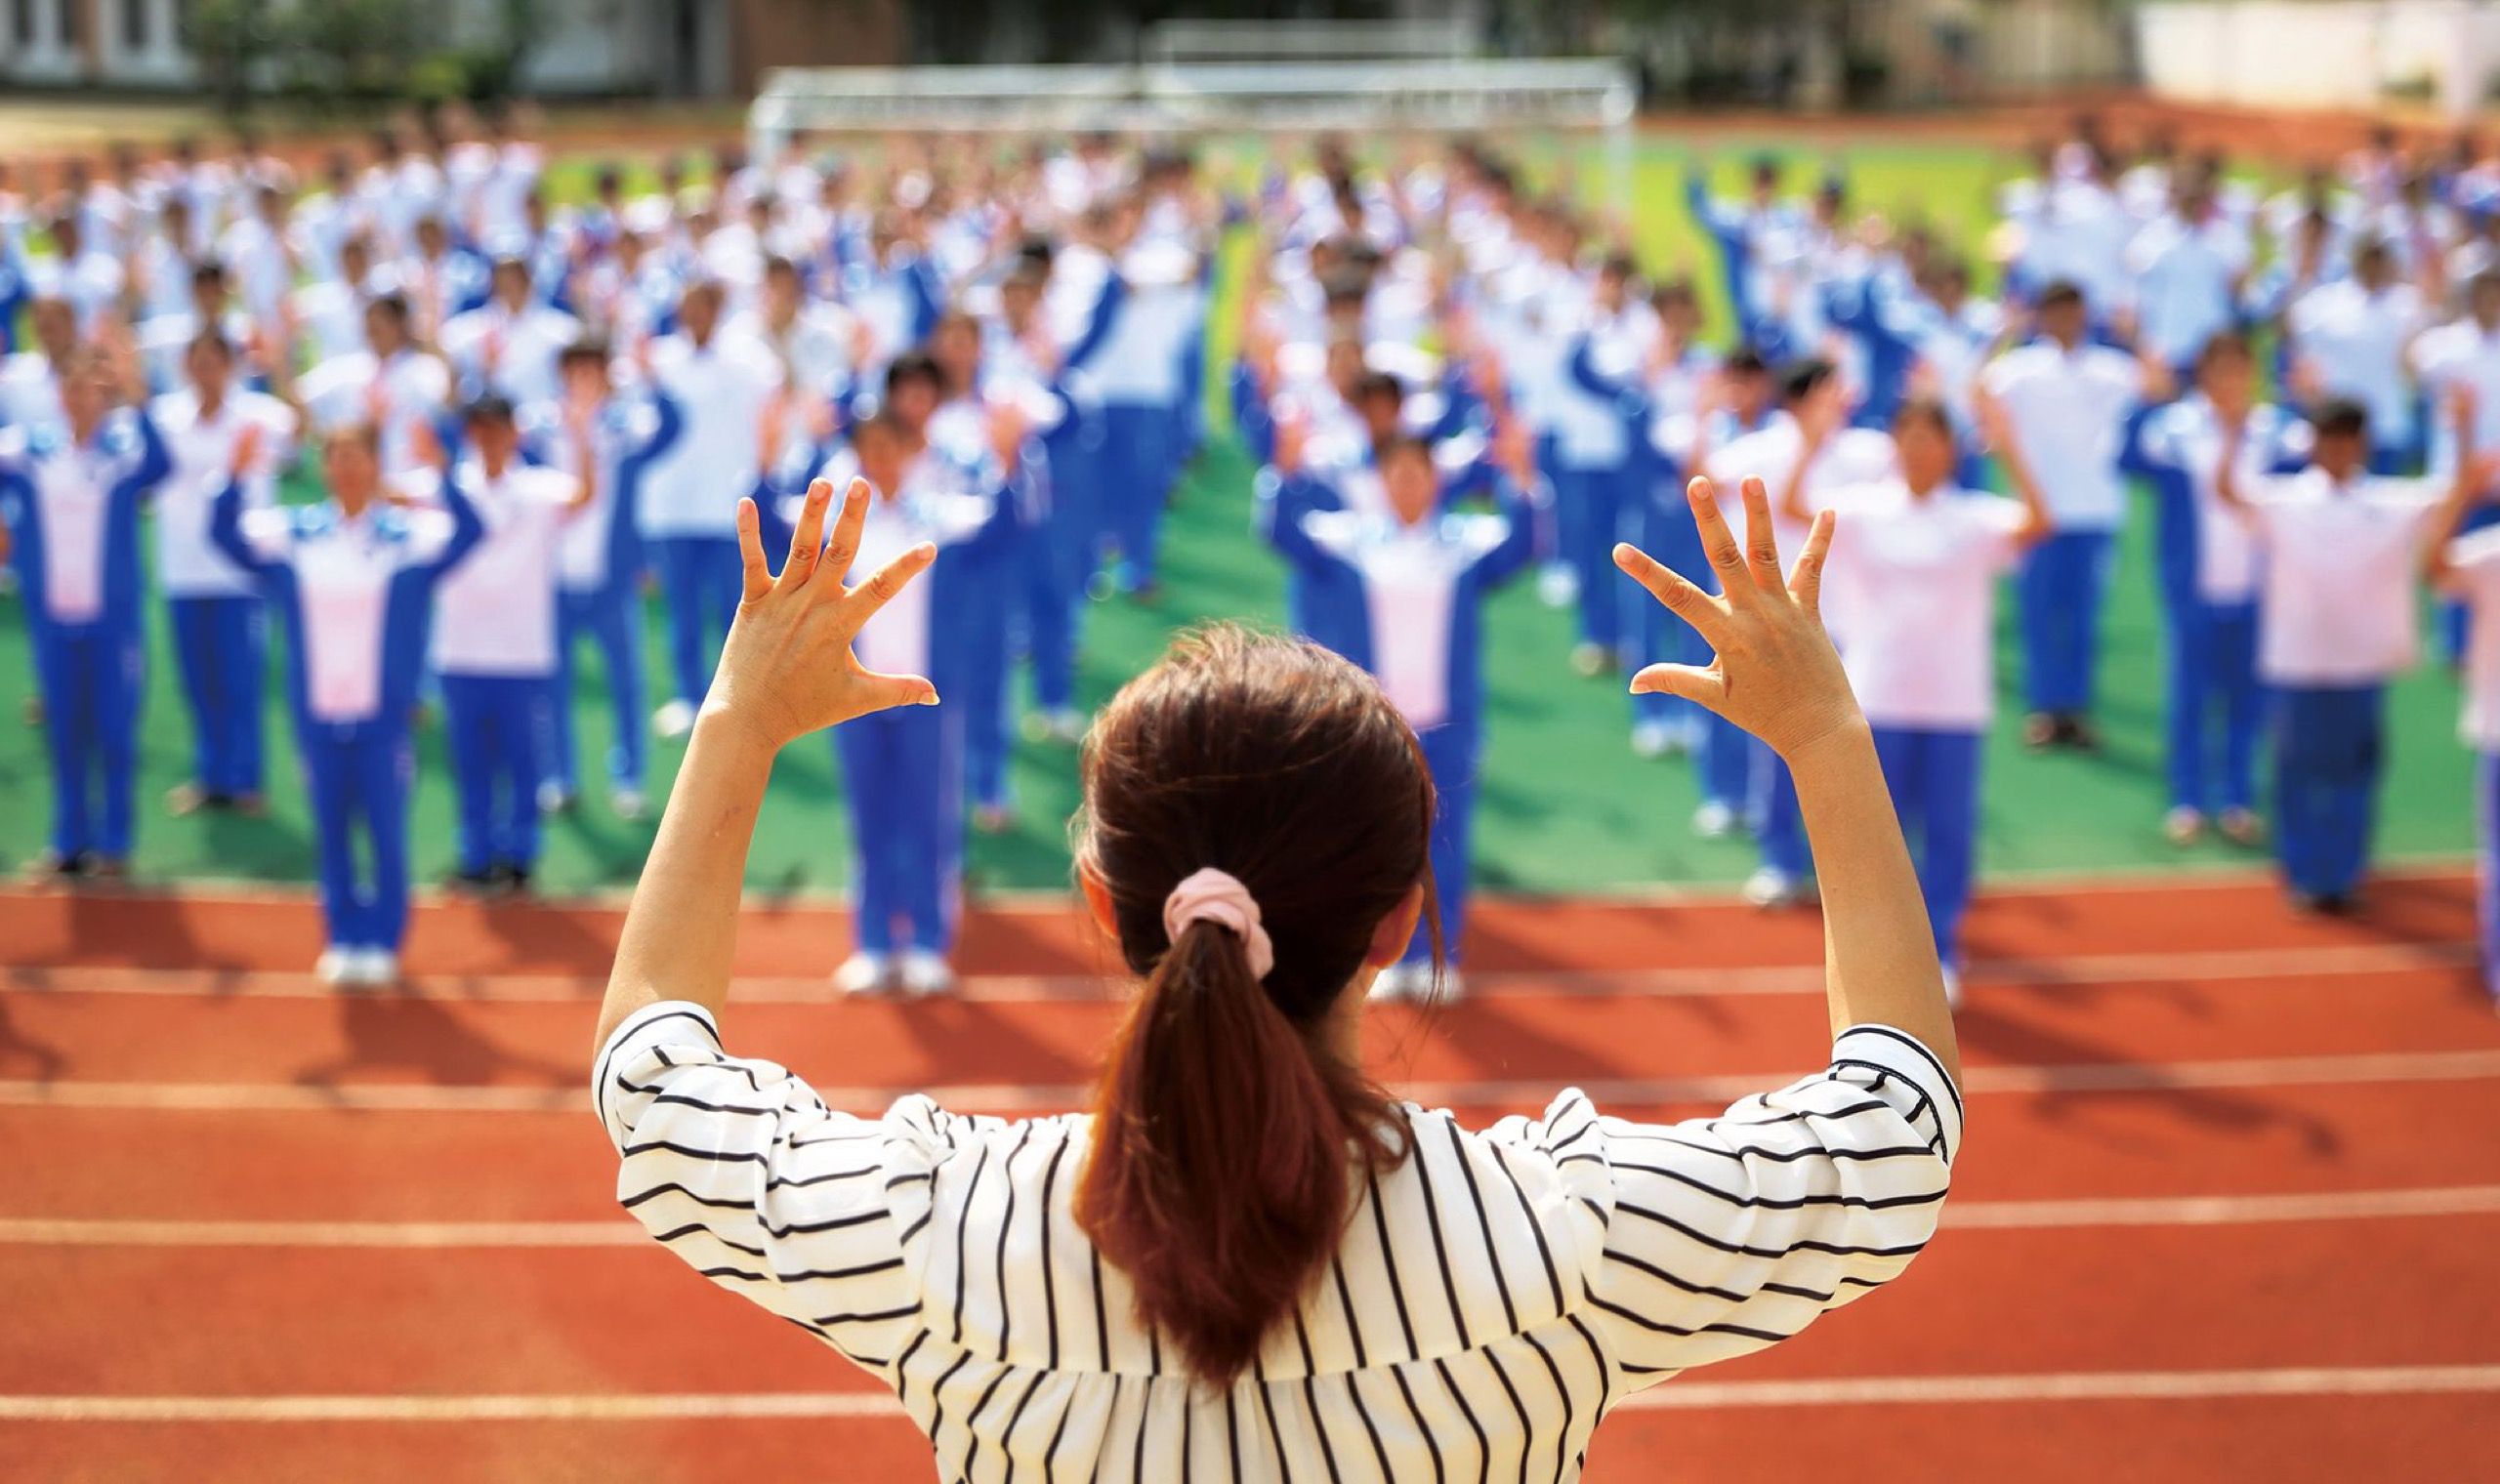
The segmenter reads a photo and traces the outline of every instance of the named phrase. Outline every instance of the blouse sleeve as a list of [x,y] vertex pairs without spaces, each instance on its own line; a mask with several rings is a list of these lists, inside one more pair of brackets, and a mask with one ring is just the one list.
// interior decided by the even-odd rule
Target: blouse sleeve
[[595,1064],[596,1108],[620,1157],[617,1199],[652,1235],[703,1276],[812,1333],[864,1369],[885,1371],[909,1340],[921,1308],[920,1286],[905,1254],[928,1220],[930,1186],[943,1149],[942,1116],[916,1098],[872,1121],[831,1111],[805,1083],[777,1064],[727,1055],[710,1013],[690,1003],[665,1002],[645,1008],[619,1026]]
[[1822,1314],[1899,1275],[1934,1234],[1962,1132],[1961,1096],[1934,1054],[1914,1038],[1885,1025],[1858,1025],[1839,1036],[1827,1069],[1771,1093],[1746,1097],[1719,1116],[1661,1127],[1603,1116],[1579,1092],[1568,1092],[1523,1134],[1554,1161],[1570,1192],[1603,1229],[1603,1244],[1583,1261],[1588,1311],[1630,1389],[1655,1383],[1686,1368],[1739,1356],[1790,1338]]

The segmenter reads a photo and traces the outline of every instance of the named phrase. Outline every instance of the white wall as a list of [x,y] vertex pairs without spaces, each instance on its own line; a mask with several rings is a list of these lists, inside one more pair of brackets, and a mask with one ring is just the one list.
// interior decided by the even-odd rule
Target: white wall
[[2467,0],[2151,0],[2137,10],[2138,44],[2146,85],[2159,96],[2194,101],[2287,106],[2368,108],[2384,103],[2391,89],[2432,81],[2434,99],[2454,112],[2477,108],[2490,84],[2493,60],[2500,59],[2500,9]]

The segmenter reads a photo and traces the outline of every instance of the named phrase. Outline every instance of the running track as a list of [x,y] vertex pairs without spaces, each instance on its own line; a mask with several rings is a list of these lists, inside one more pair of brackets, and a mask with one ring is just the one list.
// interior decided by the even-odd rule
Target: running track
[[[423,910],[404,992],[344,996],[299,972],[318,944],[310,904],[292,897],[0,895],[0,1473],[36,1480],[928,1480],[926,1451],[870,1381],[798,1333],[694,1278],[611,1206],[612,1164],[580,1091],[613,911],[438,905]],[[1591,1452],[1592,1480],[2166,1480],[2500,1478],[2500,1028],[2470,972],[2471,898],[2462,878],[2429,874],[2387,883],[2360,923],[2296,922],[2248,879],[2000,892],[1974,915],[1976,972],[1962,1020],[1972,1132],[1941,1237],[1905,1279],[1771,1353],[1687,1376],[1617,1413]],[[1384,1011],[1369,1038],[1384,1076],[1488,1119],[1579,1082],[1619,1113],[1680,1116],[1811,1069],[1824,1032],[1811,915],[1765,918],[1711,901],[1491,904],[1479,913],[1474,1001],[1433,1019]],[[857,1108],[924,1085],[968,1110],[1026,1111],[1075,1100],[1113,1009],[1091,937],[1061,909],[1026,905],[978,915],[966,937],[973,993],[951,1005],[839,1004],[820,978],[845,937],[835,913],[763,907],[748,914],[730,1044],[783,1059]]]

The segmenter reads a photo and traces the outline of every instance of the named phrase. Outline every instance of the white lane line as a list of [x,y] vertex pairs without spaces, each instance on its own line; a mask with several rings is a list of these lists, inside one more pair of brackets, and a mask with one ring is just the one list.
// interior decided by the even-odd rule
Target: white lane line
[[[2473,944],[2443,942],[2284,949],[2210,950],[1978,961],[1966,976],[1966,987],[1996,989],[2238,983],[2265,990],[2278,980],[2454,969],[2474,963]],[[1550,969],[1475,972],[1468,976],[1470,991],[1479,998],[1710,998],[1821,996],[1824,972],[1816,964],[1737,968],[1601,970]],[[373,994],[324,985],[309,972],[201,969],[154,969],[75,966],[0,968],[0,990],[12,993],[342,1001]],[[593,1004],[604,988],[604,976],[550,974],[470,975],[421,976],[382,998],[448,1004]],[[963,982],[962,999],[978,1004],[1100,1003],[1119,1000],[1129,992],[1125,979],[1109,974],[972,975]],[[822,977],[774,976],[738,979],[734,998],[741,1004],[833,1005],[846,999]]]
[[[1723,1382],[1676,1381],[1634,1394],[1617,1404],[1618,1411],[1900,1405],[2448,1394],[2500,1392],[2500,1364],[2204,1371],[2082,1372],[1999,1375],[1872,1377]],[[882,1391],[751,1393],[183,1396],[165,1395],[0,1395],[0,1421],[31,1422],[435,1422],[863,1419],[905,1420],[898,1403]]]
[[[442,1085],[359,1082],[331,1085],[20,1080],[0,1080],[0,1107],[61,1107],[168,1111],[583,1112],[588,1092],[572,1086]],[[2500,1077],[2500,1048],[2462,1051],[2352,1053],[2153,1063],[2096,1062],[1979,1066],[1966,1069],[1962,1090],[1968,1095],[2181,1092],[2270,1087],[2436,1083]],[[1794,1082],[1801,1070],[1651,1079],[1560,1077],[1534,1081],[1392,1081],[1392,1087],[1421,1104],[1453,1107],[1543,1107],[1565,1086],[1576,1086],[1603,1104],[1636,1107],[1688,1103],[1722,1103]],[[1083,1106],[1090,1091],[1082,1085],[969,1084],[912,1088],[817,1085],[818,1094],[836,1108],[875,1109],[916,1091],[958,1110],[1009,1114],[1050,1113]]]
[[[622,1216],[599,1220],[432,1221],[67,1218],[0,1218],[0,1246],[479,1250],[645,1248],[652,1246],[643,1228]],[[2212,1225],[2500,1215],[2500,1184],[2254,1195],[1947,1202],[1941,1219],[1948,1229],[2023,1230]]]

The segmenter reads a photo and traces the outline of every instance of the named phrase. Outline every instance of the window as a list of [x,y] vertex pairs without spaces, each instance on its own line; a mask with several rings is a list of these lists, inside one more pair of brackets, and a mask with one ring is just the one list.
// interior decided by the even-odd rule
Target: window
[[37,6],[40,0],[12,0],[12,31],[15,45],[21,49],[32,49],[35,40]]
[[135,53],[145,52],[149,46],[152,0],[119,0],[121,20],[121,40],[124,51]]
[[58,0],[56,22],[57,41],[62,49],[76,51],[83,45],[83,0]]

